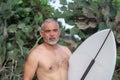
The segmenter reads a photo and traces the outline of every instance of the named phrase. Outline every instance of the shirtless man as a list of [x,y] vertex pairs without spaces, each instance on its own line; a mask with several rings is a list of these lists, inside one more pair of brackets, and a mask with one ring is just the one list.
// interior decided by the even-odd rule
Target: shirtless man
[[43,37],[44,41],[44,43],[43,43],[32,50],[29,55],[25,64],[24,73],[24,80],[32,80],[35,74],[36,74],[38,80],[67,80],[68,66],[69,66],[68,63],[69,58],[71,54],[71,51],[66,47],[59,44],[57,44],[58,40],[59,40],[60,32],[59,26],[57,22],[55,20],[51,19],[48,19],[44,21],[41,27],[40,35]]

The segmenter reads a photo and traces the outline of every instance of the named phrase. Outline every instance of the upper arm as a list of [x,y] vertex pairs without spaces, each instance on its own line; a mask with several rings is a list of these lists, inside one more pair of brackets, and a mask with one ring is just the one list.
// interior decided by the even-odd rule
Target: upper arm
[[27,59],[24,67],[24,80],[32,80],[32,78],[33,78],[36,71],[38,65],[38,61],[34,53],[30,53],[30,54]]

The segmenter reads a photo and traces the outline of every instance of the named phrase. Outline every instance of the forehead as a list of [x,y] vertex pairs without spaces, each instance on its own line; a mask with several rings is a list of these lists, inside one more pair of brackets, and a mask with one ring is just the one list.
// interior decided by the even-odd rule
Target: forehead
[[50,22],[45,22],[43,28],[43,30],[50,29],[59,29],[59,27],[57,23],[58,22],[52,21]]

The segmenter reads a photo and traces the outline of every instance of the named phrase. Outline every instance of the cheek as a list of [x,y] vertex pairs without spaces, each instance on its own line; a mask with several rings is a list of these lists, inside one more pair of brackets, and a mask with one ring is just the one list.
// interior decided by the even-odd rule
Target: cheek
[[60,37],[59,33],[57,36],[58,37]]
[[46,34],[45,33],[43,38],[45,39],[49,39],[49,35]]

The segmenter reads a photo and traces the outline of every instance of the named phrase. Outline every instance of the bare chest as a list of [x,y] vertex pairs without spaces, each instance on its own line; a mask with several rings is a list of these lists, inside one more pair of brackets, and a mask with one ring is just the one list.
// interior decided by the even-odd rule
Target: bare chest
[[67,54],[66,54],[63,52],[56,52],[58,53],[54,53],[44,54],[42,58],[41,60],[40,58],[39,69],[42,70],[43,70],[47,72],[51,72],[59,69],[67,69],[68,65],[68,58]]

